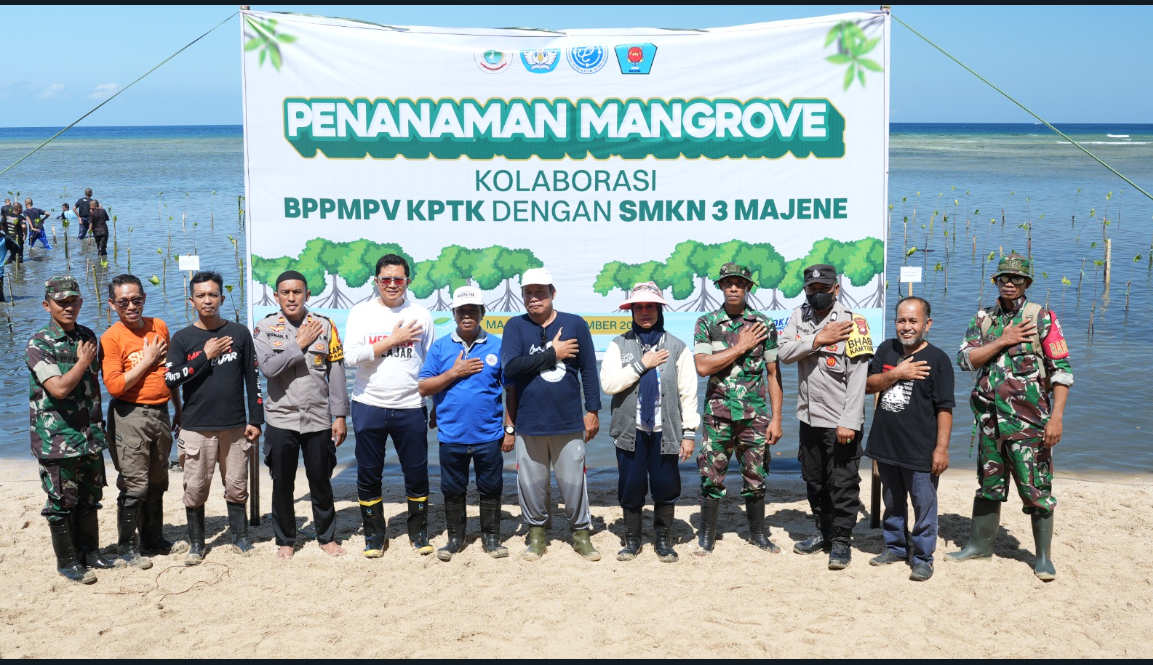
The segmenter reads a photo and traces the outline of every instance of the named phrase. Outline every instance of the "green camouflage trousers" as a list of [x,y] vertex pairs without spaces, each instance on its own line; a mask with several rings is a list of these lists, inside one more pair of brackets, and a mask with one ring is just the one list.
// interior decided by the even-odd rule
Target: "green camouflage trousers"
[[752,419],[731,420],[705,414],[703,418],[703,431],[702,450],[697,460],[701,477],[701,492],[703,497],[722,499],[726,495],[725,480],[731,456],[735,452],[738,458],[743,481],[741,496],[747,499],[764,497],[765,491],[767,430],[770,420],[768,416],[758,416]]
[[106,483],[105,468],[103,453],[75,457],[50,460],[44,459],[39,460],[39,473],[43,488],[48,497],[42,513],[51,523],[64,521],[75,509],[97,508],[101,500]]
[[997,447],[998,440],[981,434],[980,438],[977,475],[981,486],[977,492],[977,497],[988,501],[1007,501],[1009,476],[1012,476],[1024,505],[1022,510],[1027,514],[1050,515],[1055,507],[1056,501],[1052,494],[1052,450],[1044,446],[1041,438],[1010,441],[1002,440],[1001,450]]

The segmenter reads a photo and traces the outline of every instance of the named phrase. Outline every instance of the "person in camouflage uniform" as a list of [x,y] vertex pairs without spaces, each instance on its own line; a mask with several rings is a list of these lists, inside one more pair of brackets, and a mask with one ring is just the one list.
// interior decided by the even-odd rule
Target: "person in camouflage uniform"
[[[749,269],[734,263],[725,263],[716,282],[725,297],[722,308],[698,318],[694,335],[694,356],[697,373],[708,380],[703,421],[704,435],[698,465],[701,474],[702,512],[697,554],[706,555],[714,549],[719,501],[726,493],[724,481],[731,456],[735,453],[739,459],[743,482],[741,496],[745,498],[751,541],[763,550],[778,554],[780,549],[769,540],[769,531],[765,523],[765,480],[768,464],[767,445],[775,445],[782,436],[780,417],[783,393],[777,358],[777,331],[774,322],[763,314],[748,307],[746,301],[748,290],[756,286]],[[771,416],[766,403],[766,392],[771,403]]]
[[1002,258],[993,279],[1001,295],[996,303],[979,311],[969,324],[956,359],[962,370],[978,372],[970,401],[976,420],[975,436],[979,437],[978,477],[980,485],[974,501],[972,529],[968,544],[960,551],[945,555],[947,560],[958,561],[990,557],[999,525],[1001,503],[1007,500],[1009,475],[1014,479],[1026,513],[1030,515],[1036,548],[1035,575],[1044,581],[1057,577],[1050,557],[1055,499],[1052,495],[1052,449],[1062,438],[1062,422],[1068,391],[1074,382],[1068,348],[1055,313],[1027,300],[1026,291],[1032,282],[1032,267],[1030,259],[1014,253]]
[[32,455],[38,459],[42,486],[48,497],[42,513],[48,520],[59,573],[71,581],[91,584],[97,580],[89,568],[111,568],[114,564],[100,556],[97,514],[106,482],[103,452],[106,448],[100,388],[93,363],[97,356],[96,337],[92,330],[75,322],[83,302],[76,280],[70,276],[50,278],[45,285],[44,309],[52,316],[50,322],[33,335],[27,344],[26,355],[30,376],[30,430]]

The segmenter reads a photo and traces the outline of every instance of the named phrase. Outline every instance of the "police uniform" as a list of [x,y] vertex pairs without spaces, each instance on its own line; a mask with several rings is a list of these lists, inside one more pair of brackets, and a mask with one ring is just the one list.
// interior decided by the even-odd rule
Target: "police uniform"
[[276,543],[280,546],[294,546],[297,534],[294,510],[294,490],[298,461],[302,451],[308,480],[317,539],[322,545],[335,539],[335,514],[331,484],[331,476],[336,464],[336,447],[331,434],[333,418],[349,416],[343,349],[336,326],[327,317],[305,310],[300,325],[316,320],[324,326],[321,335],[304,351],[297,343],[298,326],[280,312],[265,317],[257,323],[253,335],[257,363],[267,382],[264,404],[266,425],[265,462],[273,479],[272,520]]
[[[782,336],[779,355],[781,362],[798,366],[797,416],[800,421],[800,441],[798,457],[806,484],[808,500],[820,534],[816,539],[799,544],[794,550],[801,554],[830,549],[837,540],[848,546],[861,504],[859,498],[859,469],[862,446],[865,389],[869,362],[873,349],[866,320],[835,301],[822,318],[808,302],[794,309]],[[849,340],[813,349],[815,337],[827,325],[851,320],[853,327]],[[836,269],[829,265],[814,265],[804,270],[805,283],[836,284]],[[837,442],[836,430],[839,426],[854,431],[853,440],[843,444]]]
[[[59,572],[73,581],[93,583],[96,577],[85,570],[85,565],[102,568],[112,567],[110,563],[100,558],[97,515],[106,480],[103,452],[107,448],[100,392],[95,361],[86,368],[80,380],[69,394],[62,398],[53,397],[44,386],[45,382],[68,373],[78,361],[79,343],[97,341],[93,331],[77,323],[72,331],[66,331],[53,319],[31,337],[26,348],[30,392],[29,399],[31,453],[38,460],[40,480],[48,498],[42,511],[49,524]],[[61,300],[73,296],[80,297],[78,284],[72,276],[53,277],[45,283],[45,299]]]

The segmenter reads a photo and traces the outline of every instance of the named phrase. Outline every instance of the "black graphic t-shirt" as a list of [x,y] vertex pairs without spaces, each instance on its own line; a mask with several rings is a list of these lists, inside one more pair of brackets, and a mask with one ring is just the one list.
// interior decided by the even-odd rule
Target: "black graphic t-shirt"
[[[926,347],[913,354],[913,360],[928,362],[929,374],[925,379],[899,381],[882,392],[876,409],[865,452],[869,456],[876,460],[915,471],[930,472],[937,434],[936,409],[954,407],[954,373],[950,358],[937,347],[927,343]],[[904,359],[902,344],[896,339],[888,339],[879,346],[869,365],[869,375],[890,371]]]
[[[258,380],[255,349],[251,335],[246,327],[227,320],[220,328],[210,330],[189,326],[173,334],[168,351],[165,380],[170,390],[181,388],[183,400],[183,428],[195,431],[211,431],[231,429],[249,424],[260,427],[263,423],[263,409]],[[210,361],[204,353],[205,344],[212,339],[226,336],[233,338],[231,348]]]

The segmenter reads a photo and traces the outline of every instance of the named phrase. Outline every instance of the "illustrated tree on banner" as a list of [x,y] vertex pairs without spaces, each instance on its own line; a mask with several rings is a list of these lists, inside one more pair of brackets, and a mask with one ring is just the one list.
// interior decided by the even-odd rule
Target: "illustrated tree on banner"
[[618,261],[612,261],[604,266],[594,282],[593,288],[596,293],[606,296],[614,289],[619,289],[627,295],[635,284],[652,281],[660,288],[665,289],[669,287],[669,283],[665,274],[666,270],[665,264],[658,261],[650,261],[640,264],[629,264]]
[[[413,260],[400,246],[393,243],[383,244],[367,239],[359,239],[345,243],[339,243],[340,249],[336,261],[336,267],[341,278],[349,288],[358,288],[372,281],[375,276],[376,261],[385,254],[392,253],[400,255],[408,261],[411,269]],[[373,289],[361,302],[375,298],[377,293],[374,282]]]
[[503,294],[486,306],[490,311],[509,312],[520,311],[523,307],[523,301],[512,287],[512,281],[519,278],[527,269],[543,267],[543,262],[529,249],[512,249],[501,246],[493,246],[477,251],[472,276],[479,288],[486,291],[497,289],[503,280],[505,288]]
[[709,279],[712,274],[712,265],[717,255],[717,246],[704,244],[694,240],[687,240],[676,245],[666,264],[665,275],[672,290],[672,296],[679,301],[690,297],[696,289],[699,278],[700,293],[697,297],[682,307],[680,311],[711,311],[720,307],[720,301],[709,293]]
[[[421,299],[428,298],[435,294],[436,302],[429,308],[434,311],[448,311],[451,307],[451,291],[470,282],[469,278],[475,259],[475,252],[459,245],[450,245],[443,248],[437,258],[416,263],[411,289],[414,296]],[[448,289],[447,299],[442,289]]]
[[263,286],[261,298],[257,301],[257,305],[268,306],[275,305],[275,301],[268,290],[271,285],[275,289],[275,280],[280,274],[289,269],[296,263],[295,259],[286,256],[274,259],[269,259],[253,255],[252,264],[252,278]]

